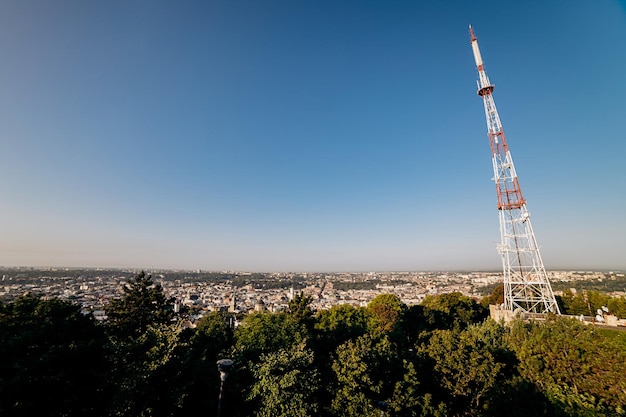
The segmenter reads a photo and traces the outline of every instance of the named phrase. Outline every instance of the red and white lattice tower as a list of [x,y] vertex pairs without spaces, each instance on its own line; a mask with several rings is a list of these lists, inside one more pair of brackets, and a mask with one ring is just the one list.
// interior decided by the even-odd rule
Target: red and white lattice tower
[[479,77],[477,94],[483,98],[491,150],[498,205],[501,239],[498,250],[502,258],[504,277],[504,309],[511,312],[546,313],[550,312],[560,314],[559,308],[547,276],[531,224],[530,217],[519,183],[518,178],[492,94],[494,89],[485,72],[476,36],[470,26],[471,44]]

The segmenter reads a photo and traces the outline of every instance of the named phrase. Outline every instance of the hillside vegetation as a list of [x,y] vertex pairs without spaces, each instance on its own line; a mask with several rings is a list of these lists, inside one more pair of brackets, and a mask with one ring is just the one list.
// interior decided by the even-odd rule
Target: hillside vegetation
[[426,298],[421,305],[407,306],[392,294],[377,295],[366,307],[339,305],[316,313],[309,309],[310,298],[300,293],[290,303],[288,312],[255,312],[244,317],[239,327],[231,330],[224,315],[213,311],[202,318],[194,329],[182,325],[185,318],[175,315],[161,288],[141,273],[127,284],[123,295],[107,307],[109,322],[97,323],[91,316],[82,314],[80,306],[68,302],[27,295],[0,307],[0,416],[216,416],[221,382],[215,361],[231,357],[236,364],[224,384],[221,416],[361,416],[474,416],[617,416],[625,414],[626,396],[626,333],[595,329],[571,319],[553,316],[545,322],[527,323],[517,321],[506,327],[487,318],[487,307],[457,292]]

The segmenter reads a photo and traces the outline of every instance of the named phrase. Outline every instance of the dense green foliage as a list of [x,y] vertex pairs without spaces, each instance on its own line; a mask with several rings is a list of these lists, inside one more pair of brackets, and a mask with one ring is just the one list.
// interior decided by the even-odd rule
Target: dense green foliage
[[563,308],[566,313],[572,315],[578,315],[595,316],[598,309],[604,307],[608,308],[609,312],[615,315],[619,318],[626,318],[626,298],[622,297],[612,297],[593,290],[578,292],[575,293],[570,290],[565,290],[561,298]]
[[[551,317],[545,322],[514,322],[506,327],[487,318],[486,307],[457,292],[428,298],[421,305],[407,306],[395,295],[381,294],[364,307],[340,305],[316,313],[310,309],[311,297],[299,294],[290,302],[288,311],[278,313],[260,312],[248,314],[236,329],[231,329],[222,313],[207,313],[192,329],[184,325],[185,321],[173,314],[161,288],[141,273],[127,284],[124,294],[109,305],[110,321],[99,325],[72,303],[27,295],[0,307],[0,414],[4,416],[215,416],[221,384],[215,361],[229,356],[236,364],[224,384],[222,415],[241,417],[378,416],[383,412],[390,416],[617,416],[625,414],[626,382],[623,367],[626,362],[626,333],[597,329],[568,318]],[[588,293],[588,303],[603,301]],[[578,300],[564,300],[573,310]]]
[[173,316],[172,310],[168,308],[174,300],[167,300],[160,285],[153,282],[151,276],[142,271],[138,274],[123,287],[124,294],[121,298],[113,299],[105,309],[107,313],[111,329],[120,335],[135,336],[143,334],[151,324],[167,324]]
[[82,315],[80,306],[57,300],[44,301],[40,298],[26,294],[12,303],[0,307],[0,415],[31,416],[79,416],[90,415],[104,404],[105,369],[104,334],[91,317]]
[[564,291],[573,287],[574,288],[579,291],[585,291],[614,292],[622,292],[626,291],[626,277],[607,274],[603,274],[604,278],[584,279],[573,281],[556,281],[552,283],[553,290],[558,291]]
[[544,323],[531,323],[515,322],[509,335],[510,345],[519,361],[520,374],[539,388],[551,401],[568,415],[591,416],[605,416],[624,415],[626,403],[626,380],[623,367],[626,362],[626,350],[612,339],[604,336],[602,332],[571,319],[559,319],[555,317]]

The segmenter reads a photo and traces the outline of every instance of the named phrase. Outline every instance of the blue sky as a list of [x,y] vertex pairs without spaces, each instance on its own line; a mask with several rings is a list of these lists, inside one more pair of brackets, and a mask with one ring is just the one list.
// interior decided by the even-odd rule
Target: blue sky
[[626,7],[623,2],[555,1],[502,2],[498,1],[385,2],[365,1],[24,1],[0,2],[0,265],[140,267],[270,271],[332,271],[500,269],[496,199],[482,100],[476,95],[476,71],[469,42],[468,23],[475,28],[488,75],[496,86],[494,95],[547,268],[626,269]]

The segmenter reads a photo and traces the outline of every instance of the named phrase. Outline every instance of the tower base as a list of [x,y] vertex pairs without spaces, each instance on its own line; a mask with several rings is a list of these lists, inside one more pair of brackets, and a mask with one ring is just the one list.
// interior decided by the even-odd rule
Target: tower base
[[515,316],[512,311],[503,309],[503,305],[495,305],[491,304],[493,305],[489,305],[490,313],[490,317],[495,321],[499,323],[503,321],[504,323],[508,323],[513,320]]

